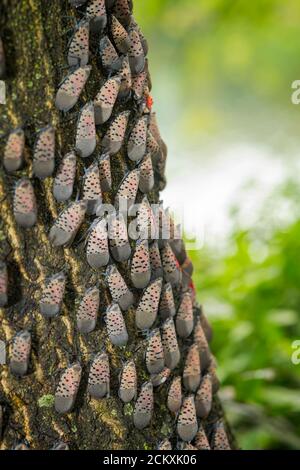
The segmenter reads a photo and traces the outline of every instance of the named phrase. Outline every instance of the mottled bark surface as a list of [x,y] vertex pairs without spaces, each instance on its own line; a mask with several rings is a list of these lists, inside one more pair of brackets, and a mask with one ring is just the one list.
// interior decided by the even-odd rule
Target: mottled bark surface
[[[123,361],[134,355],[137,359],[139,385],[148,378],[144,362],[145,339],[137,333],[134,323],[134,309],[129,309],[125,316],[130,340],[125,350],[113,347],[107,338],[103,315],[110,298],[103,278],[104,270],[92,271],[85,261],[83,236],[90,223],[87,218],[71,248],[53,248],[48,239],[49,228],[64,206],[55,201],[52,192],[53,178],[42,181],[32,178],[38,204],[38,223],[34,228],[26,230],[16,226],[12,210],[12,190],[19,176],[32,176],[32,150],[36,131],[50,122],[56,128],[57,148],[56,162],[74,147],[77,113],[83,105],[98,93],[101,76],[96,51],[97,42],[91,42],[91,54],[92,74],[78,103],[69,115],[64,116],[55,109],[54,100],[57,86],[66,74],[66,47],[76,20],[76,14],[66,0],[1,0],[0,15],[0,29],[5,48],[7,68],[7,105],[0,105],[0,129],[2,136],[17,126],[26,126],[26,165],[15,175],[7,175],[1,164],[0,173],[0,258],[6,260],[9,273],[9,305],[0,310],[0,339],[6,341],[7,346],[16,332],[26,327],[31,331],[33,341],[29,373],[22,379],[13,378],[6,366],[0,366],[0,402],[4,410],[2,449],[10,449],[25,438],[32,449],[50,449],[59,438],[75,449],[155,449],[158,441],[164,437],[175,436],[175,421],[166,408],[167,385],[155,390],[154,416],[150,427],[142,431],[135,430],[132,421],[133,405],[124,406],[117,396],[118,374]],[[59,416],[53,408],[53,397],[60,371],[75,359],[83,364],[83,378],[74,411],[65,416]],[[111,365],[111,397],[97,401],[90,399],[86,393],[88,365],[92,355],[104,346],[108,349]],[[67,288],[61,315],[49,322],[39,313],[38,302],[41,288],[46,277],[63,269],[67,272]],[[75,311],[78,300],[86,288],[99,283],[101,295],[101,311],[95,331],[87,336],[79,335],[75,327]],[[110,202],[126,170],[135,166],[125,158],[124,151],[111,158],[113,181],[112,192],[104,194],[104,202]],[[223,414],[217,399],[207,422],[214,422]],[[79,189],[84,166],[82,160],[78,159],[76,181]],[[130,285],[128,263],[119,264],[120,270]],[[107,126],[103,125],[98,131],[98,147]],[[149,197],[151,202],[158,201],[158,193],[154,190]],[[3,153],[5,138],[1,142],[0,152]],[[125,107],[119,104],[115,112]],[[133,108],[130,101],[125,109]]]

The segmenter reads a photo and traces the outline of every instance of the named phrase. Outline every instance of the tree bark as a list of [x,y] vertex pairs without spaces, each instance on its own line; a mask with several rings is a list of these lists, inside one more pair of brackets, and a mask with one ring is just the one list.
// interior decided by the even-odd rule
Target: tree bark
[[[10,343],[15,334],[23,328],[30,329],[32,336],[32,347],[29,373],[21,379],[15,378],[9,371],[8,365],[0,366],[0,403],[4,412],[1,445],[2,450],[14,448],[18,442],[25,442],[32,449],[50,449],[58,439],[68,443],[71,449],[153,449],[163,437],[169,437],[176,446],[175,420],[166,407],[167,384],[155,389],[155,406],[151,426],[142,431],[135,429],[132,418],[133,405],[124,406],[118,397],[118,375],[123,361],[134,356],[137,362],[138,386],[148,378],[144,363],[145,340],[135,329],[135,309],[131,307],[125,315],[130,340],[125,350],[112,346],[107,336],[103,316],[110,299],[103,275],[105,269],[97,271],[91,269],[86,262],[83,237],[88,225],[86,221],[71,248],[53,248],[48,237],[48,231],[65,205],[56,202],[52,194],[53,177],[42,180],[32,177],[32,152],[36,131],[50,122],[55,127],[57,144],[56,163],[74,147],[77,113],[82,105],[97,94],[102,78],[97,56],[97,39],[91,39],[91,57],[92,73],[78,104],[69,114],[65,116],[56,109],[54,99],[58,85],[67,73],[66,60],[68,37],[81,15],[64,0],[1,0],[0,33],[4,44],[7,74],[5,79],[7,98],[6,105],[0,105],[2,137],[0,151],[2,155],[7,133],[13,128],[24,126],[26,135],[25,164],[21,170],[9,176],[1,165],[0,174],[1,223],[0,228],[0,258],[6,262],[9,275],[8,291],[9,295],[8,305],[0,310],[0,339],[5,341],[8,353]],[[61,370],[75,360],[79,360],[83,368],[83,376],[74,411],[61,417],[53,408],[53,396]],[[12,209],[12,194],[14,185],[20,176],[29,176],[33,183],[38,205],[38,223],[31,229],[21,229],[16,224]],[[104,345],[108,351],[111,368],[111,397],[97,401],[90,399],[86,391],[89,365],[92,354],[101,350]],[[39,297],[45,278],[63,269],[67,271],[67,285],[61,315],[49,321],[39,313]],[[76,304],[86,288],[99,283],[101,303],[100,314],[95,331],[86,336],[79,334],[75,325]],[[128,167],[134,168],[133,162],[129,163],[123,148],[111,161],[113,182],[112,192],[104,193],[104,202],[112,202],[114,194]],[[204,424],[210,436],[212,425],[224,415],[216,395],[212,411]],[[76,187],[79,188],[85,165],[82,159],[78,158],[77,165]],[[104,125],[97,129],[98,142],[95,154],[99,154],[101,139],[108,126]],[[130,285],[128,263],[118,263],[119,267]],[[150,202],[157,202],[159,198],[158,182],[149,197]],[[135,110],[131,99],[126,104],[126,109]],[[183,352],[190,343],[190,339],[182,343]],[[123,110],[121,103],[114,111]]]

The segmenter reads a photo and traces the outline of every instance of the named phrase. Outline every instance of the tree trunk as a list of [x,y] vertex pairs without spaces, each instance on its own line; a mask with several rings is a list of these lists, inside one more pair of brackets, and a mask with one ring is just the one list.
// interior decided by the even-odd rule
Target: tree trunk
[[[0,367],[0,402],[3,411],[2,434],[0,416],[0,440],[2,449],[11,449],[21,442],[33,449],[50,449],[58,439],[68,444],[71,449],[155,449],[160,440],[168,437],[176,448],[176,421],[165,405],[169,382],[154,389],[154,412],[150,427],[140,431],[134,427],[132,417],[134,404],[124,405],[118,397],[118,375],[124,360],[135,357],[138,375],[138,390],[148,376],[145,366],[144,353],[147,340],[135,330],[135,308],[130,308],[124,315],[130,339],[126,348],[118,348],[112,345],[108,338],[103,317],[107,306],[111,300],[103,274],[105,269],[93,270],[87,265],[83,238],[92,219],[87,217],[71,248],[54,248],[48,239],[49,230],[66,204],[56,202],[53,193],[53,178],[39,179],[32,175],[32,150],[37,130],[52,122],[56,132],[56,167],[62,156],[74,148],[77,114],[83,104],[96,96],[104,78],[99,65],[97,36],[91,36],[90,61],[92,72],[79,102],[73,110],[64,115],[56,109],[54,101],[58,85],[68,72],[66,65],[67,44],[75,24],[81,16],[79,10],[72,8],[67,0],[1,0],[0,33],[4,45],[6,65],[6,105],[0,105],[2,138],[0,150],[3,155],[7,135],[11,129],[23,126],[26,136],[25,163],[19,171],[9,175],[1,165],[0,174],[1,223],[0,228],[0,259],[6,262],[8,273],[8,303],[0,312],[0,339],[6,343],[7,364]],[[74,410],[66,415],[58,415],[53,406],[54,394],[62,369],[74,361],[81,362],[83,374]],[[38,221],[32,229],[21,229],[16,223],[12,207],[13,189],[20,176],[28,176],[33,184],[38,206]],[[87,378],[92,355],[100,351],[104,345],[108,351],[111,369],[111,397],[98,400],[90,399],[87,393]],[[42,317],[39,308],[40,293],[46,278],[63,270],[67,273],[67,283],[61,314],[52,320]],[[95,331],[87,335],[80,334],[76,327],[75,317],[78,300],[87,288],[97,284],[100,289],[100,313]],[[31,330],[32,342],[29,370],[24,377],[18,378],[11,374],[8,363],[12,339],[22,329]],[[124,145],[120,152],[111,158],[112,177],[113,181],[112,190],[103,194],[104,202],[113,202],[113,197],[126,171],[136,165],[127,159]],[[214,431],[214,424],[223,417],[222,409],[215,394],[212,410],[203,424],[210,439]],[[156,180],[155,187],[148,196],[151,203],[160,201],[158,189],[163,186],[162,163],[155,174]],[[131,98],[115,107],[114,112],[125,109],[132,111],[128,128],[132,127],[138,109]],[[86,160],[79,157],[77,161],[75,196],[81,186]],[[178,372],[182,371],[187,348],[193,341],[189,338],[180,343],[182,358]],[[100,153],[101,140],[107,129],[107,124],[97,128],[97,148],[94,156]],[[129,263],[117,263],[118,267],[131,287]],[[178,288],[175,294],[177,306],[181,292]],[[136,305],[140,293],[133,289]],[[195,305],[195,315],[199,315],[199,308]],[[87,161],[92,162],[92,156]]]

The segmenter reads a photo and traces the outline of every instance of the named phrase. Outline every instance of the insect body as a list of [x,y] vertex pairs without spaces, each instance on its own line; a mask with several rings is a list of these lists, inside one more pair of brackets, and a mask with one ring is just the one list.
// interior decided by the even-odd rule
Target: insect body
[[131,278],[132,282],[135,287],[140,289],[144,288],[149,284],[151,276],[151,268],[150,263],[148,241],[146,240],[140,240],[136,242],[136,246],[135,251],[132,258],[131,265]]
[[112,297],[114,301],[118,303],[122,310],[126,310],[132,305],[133,301],[133,294],[128,288],[123,278],[117,269],[113,264],[107,267],[106,273],[106,277],[109,289]]
[[8,278],[7,267],[5,263],[1,261],[0,262],[0,307],[2,307],[6,305],[8,300]]
[[118,304],[114,303],[107,308],[106,313],[106,323],[108,335],[112,343],[116,346],[125,346],[128,341],[128,335],[125,322],[122,313]]
[[143,115],[137,122],[134,127],[131,133],[128,141],[127,150],[129,158],[134,161],[138,161],[142,159],[145,154],[146,150],[147,126],[147,118]]
[[31,347],[31,335],[27,330],[23,330],[16,335],[13,340],[12,351],[10,363],[10,371],[15,375],[19,376],[23,376],[27,373],[29,362],[30,353]]
[[180,360],[180,352],[177,340],[176,332],[174,322],[172,318],[168,318],[162,325],[162,341],[164,350],[164,354],[165,362],[166,366],[172,370],[177,366]]
[[198,430],[198,427],[196,413],[194,400],[194,396],[190,395],[184,399],[180,410],[177,425],[177,432],[179,436],[183,441],[188,442],[192,440],[195,436]]
[[96,96],[94,100],[95,114],[95,119],[96,125],[102,124],[106,122],[111,116],[119,91],[121,83],[121,78],[118,76],[111,78],[107,80],[101,88],[99,92]]
[[148,426],[151,420],[153,411],[153,386],[151,382],[147,382],[142,385],[141,390],[135,405],[134,413],[133,418],[134,424],[136,428],[141,430]]
[[130,111],[124,111],[119,113],[112,123],[110,125],[101,143],[104,152],[114,156],[117,152],[121,149],[123,142],[130,113]]
[[60,165],[57,173],[54,180],[53,189],[53,194],[56,200],[60,202],[67,201],[72,195],[75,177],[76,171],[76,156],[74,152],[69,152],[71,153],[66,154],[62,161]]
[[72,38],[71,39],[68,49],[68,63],[70,67],[79,66],[85,66],[88,64],[89,56],[89,21],[85,19],[80,22],[76,28]]
[[107,230],[107,223],[106,219],[96,219],[91,226],[87,240],[87,246],[86,250],[87,256],[87,260],[90,266],[96,269],[107,265],[109,261],[108,237]]
[[136,397],[137,389],[137,376],[135,364],[133,360],[128,360],[124,365],[120,377],[120,384],[118,393],[121,400],[125,403],[129,402]]
[[100,177],[99,170],[97,162],[96,162],[91,165],[85,170],[82,199],[87,202],[87,214],[92,215],[96,214],[98,210],[102,203],[102,194],[100,182]]
[[13,206],[14,214],[16,222],[22,227],[27,228],[34,226],[37,220],[37,207],[36,200],[33,187],[29,179],[23,178],[18,181],[15,188]]

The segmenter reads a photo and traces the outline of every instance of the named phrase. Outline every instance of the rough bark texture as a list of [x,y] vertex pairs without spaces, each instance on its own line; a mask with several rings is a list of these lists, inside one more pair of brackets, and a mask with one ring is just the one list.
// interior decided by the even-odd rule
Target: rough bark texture
[[[176,444],[175,421],[166,408],[167,385],[155,389],[155,407],[151,427],[139,432],[134,428],[132,420],[133,405],[124,406],[117,396],[118,375],[122,362],[134,355],[137,359],[139,385],[148,378],[144,363],[145,339],[137,333],[134,322],[134,309],[129,309],[125,316],[130,338],[125,350],[113,347],[107,337],[102,315],[110,300],[103,276],[105,269],[96,272],[89,268],[85,260],[82,238],[89,224],[87,219],[71,248],[53,248],[48,239],[49,229],[64,205],[55,201],[52,192],[53,177],[42,181],[32,177],[38,204],[38,222],[34,228],[26,230],[16,226],[12,210],[12,190],[19,176],[32,176],[32,151],[36,130],[51,122],[56,129],[57,147],[57,161],[74,147],[76,112],[98,92],[101,75],[96,56],[96,41],[92,39],[91,48],[92,73],[78,104],[70,113],[73,119],[58,112],[54,105],[54,98],[58,84],[66,74],[66,48],[71,31],[79,16],[66,0],[1,0],[0,15],[0,29],[5,49],[7,69],[7,105],[0,105],[2,135],[19,126],[26,126],[26,162],[22,170],[10,176],[0,167],[0,181],[1,220],[0,225],[0,259],[5,259],[9,273],[9,301],[7,306],[0,310],[0,337],[8,346],[15,333],[24,328],[30,329],[33,341],[29,373],[22,379],[13,378],[7,366],[0,366],[0,400],[4,413],[1,449],[12,449],[19,441],[26,440],[31,449],[49,449],[59,439],[65,441],[74,449],[155,449],[158,441],[170,435]],[[59,416],[53,408],[53,397],[60,371],[75,359],[83,364],[83,378],[74,411],[65,416]],[[92,354],[99,351],[105,345],[109,354],[111,365],[111,397],[98,401],[89,399],[86,390],[88,366]],[[65,268],[67,273],[67,288],[61,315],[48,322],[39,312],[38,303],[41,288],[46,277]],[[99,283],[101,295],[101,310],[96,330],[87,336],[79,335],[75,326],[75,309],[77,301],[86,288]],[[113,179],[112,192],[104,194],[104,201],[109,203],[126,170],[134,167],[134,162],[129,163],[123,150],[111,159]],[[207,421],[207,429],[222,416],[221,406],[215,397],[213,409]],[[83,160],[78,159],[76,180],[79,187],[84,168]],[[128,263],[119,264],[119,268],[129,283]],[[98,147],[107,126],[98,128]],[[155,189],[148,198],[151,202],[158,201],[158,193]],[[1,142],[0,152],[3,153],[5,138]],[[132,108],[132,102],[126,102],[126,109]],[[114,110],[124,109],[122,103]]]

